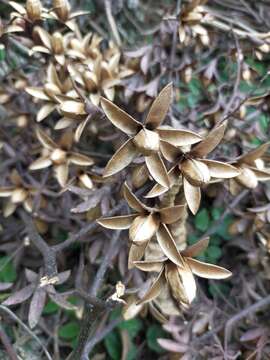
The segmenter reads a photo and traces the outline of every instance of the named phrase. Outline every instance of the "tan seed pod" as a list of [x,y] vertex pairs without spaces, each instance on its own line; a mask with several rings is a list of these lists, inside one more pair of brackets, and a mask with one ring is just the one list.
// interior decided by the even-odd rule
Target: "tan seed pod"
[[154,152],[157,152],[159,149],[159,135],[151,130],[143,129],[134,137],[133,142],[136,146],[139,151],[144,155],[149,155]]
[[44,85],[44,91],[50,98],[54,98],[55,95],[60,95],[61,93],[60,89],[55,85],[51,83],[48,83]]
[[83,185],[85,187],[89,189],[92,189],[93,187],[94,186],[92,181],[90,177],[87,173],[81,173],[83,174],[79,175],[79,179],[80,181]]
[[173,263],[168,263],[165,268],[165,272],[166,280],[168,281],[172,295],[178,303],[185,305],[189,305],[195,297],[196,293],[196,285],[193,274],[187,265],[184,269],[179,270]]
[[16,204],[19,203],[23,202],[27,197],[28,193],[24,188],[18,188],[14,190],[12,194],[11,199],[12,203]]
[[139,113],[143,113],[149,106],[151,102],[151,99],[149,98],[144,94],[140,94],[137,98],[136,103],[136,109]]
[[67,156],[66,152],[58,148],[58,149],[53,150],[50,157],[51,157],[51,159],[55,164],[59,164],[63,163],[66,159],[66,154]]
[[70,5],[68,1],[66,0],[53,0],[53,5],[55,13],[56,13],[60,20],[64,22],[67,21],[70,13]]
[[144,242],[148,240],[154,235],[157,230],[159,223],[158,219],[153,215],[151,214],[147,216],[137,216],[132,223],[129,230],[129,235],[130,239],[134,242],[140,243]]
[[55,54],[62,54],[64,50],[63,41],[63,37],[60,32],[56,32],[52,35],[51,39],[51,43],[53,50]]
[[21,115],[17,117],[16,120],[17,126],[21,128],[25,128],[26,127],[28,123],[28,119],[26,115]]
[[197,160],[192,159],[188,159],[181,163],[180,168],[181,171],[184,177],[194,186],[202,186],[202,185],[207,183],[210,179],[210,175],[208,167],[203,163]]
[[92,221],[100,217],[101,213],[100,205],[98,204],[97,206],[91,209],[87,212],[86,217],[88,221]]
[[137,301],[138,299],[134,296],[132,295],[128,297],[126,301],[126,305],[124,305],[122,315],[123,313],[123,317],[125,320],[129,320],[133,318],[139,314],[143,307],[143,305],[137,305]]
[[88,71],[85,71],[82,75],[84,82],[88,91],[90,92],[95,90],[96,89],[97,89],[98,84],[98,80],[96,74],[92,72]]
[[258,181],[256,176],[254,172],[248,168],[246,167],[241,167],[240,170],[241,170],[241,174],[235,178],[236,181],[242,185],[248,188],[253,189],[258,185]]
[[26,9],[27,15],[31,21],[35,21],[41,19],[42,7],[42,6],[39,0],[27,0],[26,3]]
[[266,43],[258,47],[259,50],[264,53],[268,53],[270,50],[270,45]]
[[249,68],[247,68],[242,71],[242,76],[245,81],[249,82],[251,79],[251,72]]
[[135,166],[132,172],[132,174],[131,178],[132,184],[135,188],[139,188],[143,186],[147,181],[148,179],[148,175],[149,175],[146,167],[145,164],[141,164],[136,166]]

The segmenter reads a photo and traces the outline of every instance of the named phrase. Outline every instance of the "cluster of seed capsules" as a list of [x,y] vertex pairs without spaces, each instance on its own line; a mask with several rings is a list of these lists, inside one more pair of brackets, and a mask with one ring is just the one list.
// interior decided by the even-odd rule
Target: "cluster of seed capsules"
[[[100,225],[110,229],[129,229],[129,237],[131,244],[129,255],[129,268],[135,267],[143,271],[159,273],[152,284],[142,295],[128,297],[125,309],[126,318],[133,316],[146,304],[153,306],[154,301],[165,293],[178,304],[188,306],[196,296],[196,286],[194,275],[210,279],[223,279],[230,276],[231,272],[219,266],[201,262],[194,258],[207,247],[209,239],[202,239],[192,246],[180,250],[170,228],[182,219],[187,207],[194,215],[198,211],[201,200],[201,189],[211,182],[229,179],[232,191],[236,192],[239,185],[254,189],[259,182],[270,179],[270,173],[261,159],[268,147],[268,143],[228,163],[206,158],[222,141],[226,128],[225,122],[215,127],[205,136],[187,129],[178,129],[163,124],[168,114],[173,95],[173,87],[171,83],[165,86],[153,102],[143,123],[138,121],[113,103],[116,88],[121,84],[121,80],[134,72],[121,64],[121,51],[111,42],[104,49],[100,45],[103,39],[92,33],[82,36],[74,19],[86,12],[72,12],[69,3],[65,0],[54,0],[52,9],[45,9],[38,0],[28,0],[25,7],[14,2],[9,3],[15,10],[5,32],[20,34],[30,39],[29,55],[38,57],[46,66],[46,76],[42,86],[29,86],[24,90],[37,101],[43,101],[36,115],[37,122],[41,122],[55,112],[60,116],[53,129],[63,131],[59,140],[55,142],[44,127],[38,126],[36,130],[36,136],[41,145],[40,154],[29,166],[29,171],[40,171],[50,166],[61,188],[65,188],[69,181],[69,167],[78,167],[78,184],[89,189],[93,188],[93,182],[87,171],[80,170],[95,164],[93,159],[72,149],[74,144],[79,143],[94,114],[103,111],[110,122],[123,133],[127,135],[127,139],[108,162],[103,173],[103,178],[112,177],[130,165],[135,159],[140,158],[140,162],[137,182],[142,186],[149,181],[155,182],[152,189],[145,195],[145,199],[156,198],[156,206],[150,207],[142,202],[125,182],[123,187],[125,199],[134,212],[130,214],[96,220]],[[14,212],[19,204],[23,204],[27,211],[32,212],[32,200],[34,189],[25,187],[17,174],[12,174],[12,186],[0,188],[0,196],[9,198],[3,213],[7,217]],[[159,206],[159,200],[177,184],[183,192],[185,200],[180,204],[168,207]],[[64,26],[64,31],[55,31],[50,33],[44,25],[48,19],[54,20]],[[150,242],[155,242],[159,250],[159,256],[154,258],[149,255]],[[160,309],[155,308],[153,312],[161,318]]]
[[[201,188],[213,179],[230,179],[232,190],[241,184],[249,188],[255,188],[259,180],[269,180],[269,170],[262,168],[260,158],[268,148],[267,143],[229,163],[205,158],[222,140],[226,127],[226,122],[216,127],[204,138],[192,131],[181,129],[175,129],[167,125],[162,125],[168,111],[172,96],[172,85],[168,84],[160,93],[153,103],[143,124],[139,122],[108,100],[102,98],[102,107],[109,120],[117,127],[128,135],[129,139],[125,142],[109,161],[104,172],[105,177],[113,175],[127,166],[138,156],[143,156],[145,171],[141,173],[147,182],[147,176],[152,178],[156,183],[145,197],[150,198],[161,196],[171,189],[176,183],[180,183],[183,188],[186,203],[165,208],[152,208],[143,204],[125,184],[124,195],[129,205],[136,213],[130,215],[104,218],[97,221],[103,226],[111,229],[129,229],[129,237],[132,243],[130,251],[129,268],[136,267],[144,271],[159,272],[157,277],[150,288],[136,304],[138,312],[141,305],[152,301],[158,297],[163,289],[167,289],[180,304],[189,305],[196,295],[196,286],[193,274],[206,278],[221,279],[230,276],[230,272],[218,266],[201,262],[193,258],[207,247],[208,239],[203,239],[193,246],[180,251],[170,231],[170,226],[181,220],[186,204],[194,215],[198,210],[201,198]],[[154,259],[141,261],[152,237],[155,237],[163,255],[158,259]],[[126,310],[126,314],[133,313],[130,309],[135,303],[131,302]],[[163,159],[164,158],[172,165],[168,172]]]

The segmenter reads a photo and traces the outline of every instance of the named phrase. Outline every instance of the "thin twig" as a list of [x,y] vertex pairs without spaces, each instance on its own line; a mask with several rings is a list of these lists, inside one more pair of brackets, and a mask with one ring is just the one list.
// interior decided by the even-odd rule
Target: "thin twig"
[[227,359],[226,353],[227,354],[228,343],[231,337],[232,327],[233,329],[234,324],[238,322],[247,316],[252,314],[260,310],[265,307],[269,306],[270,304],[270,295],[263,299],[244,309],[240,312],[227,321],[225,327],[224,345],[225,353],[225,360]]
[[0,340],[2,343],[8,356],[10,360],[18,360],[18,358],[16,352],[11,343],[8,336],[6,334],[2,326],[0,324]]
[[112,1],[110,0],[104,0],[105,10],[108,21],[115,41],[117,45],[117,46],[121,47],[122,45],[122,43],[118,32],[116,23],[114,18],[112,14]]
[[244,103],[248,101],[254,94],[259,88],[261,85],[266,79],[269,75],[269,72],[267,72],[260,80],[256,87],[251,90],[248,94],[238,105],[233,111],[229,112],[226,116],[221,119],[220,123],[223,122],[228,119],[236,113]]
[[122,321],[122,318],[118,318],[116,319],[115,319],[106,326],[103,330],[99,332],[93,337],[88,341],[86,345],[82,356],[82,360],[87,360],[89,359],[89,355],[94,348],[95,345],[100,342]]
[[149,29],[141,26],[141,24],[137,23],[136,19],[133,14],[130,13],[126,6],[124,6],[123,9],[124,13],[126,17],[130,22],[136,29],[139,33],[141,35],[146,36],[151,35],[157,32],[160,28],[160,21],[157,25],[153,26],[150,28]]
[[217,229],[224,220],[226,217],[238,204],[249,192],[250,191],[246,189],[237,195],[237,196],[231,203],[228,207],[223,213],[218,220],[214,222],[212,226],[200,237],[203,238],[204,238],[209,236],[215,233]]
[[50,278],[56,276],[58,272],[57,270],[56,253],[56,252],[53,247],[50,247],[43,239],[38,232],[33,222],[32,218],[23,211],[21,211],[20,214],[25,224],[29,238],[40,252],[42,255],[44,260],[45,274],[46,275]]
[[91,284],[90,292],[89,290],[90,295],[95,296],[97,295],[97,292],[101,285],[104,279],[105,274],[107,270],[111,263],[111,261],[115,254],[118,250],[117,242],[119,242],[119,238],[120,232],[118,231],[114,233],[114,234],[108,250],[105,255],[99,268],[96,274],[96,276],[92,285]]
[[[93,221],[88,224],[79,231],[76,233],[72,234],[63,242],[52,247],[57,252],[59,252],[65,249],[87,234],[91,233],[92,232],[97,229],[99,225],[96,221]],[[107,216],[112,216],[123,209],[126,205],[126,203],[123,199],[121,202],[110,211],[105,215]]]
[[[99,299],[92,301],[97,295],[98,290],[102,284],[104,280],[105,275],[118,248],[117,243],[119,239],[120,232],[119,231],[114,234],[112,239],[108,250],[102,261],[102,262],[97,272],[94,280],[86,296],[87,299],[85,304],[82,323],[80,332],[78,337],[78,341],[76,347],[67,359],[72,360],[81,360],[82,354],[85,353],[85,347],[89,339],[95,330],[97,325],[100,318],[107,310],[111,309],[111,303],[102,303]],[[91,303],[87,302],[90,298]]]
[[21,325],[23,329],[35,340],[36,340],[39,345],[40,345],[46,356],[48,360],[53,360],[49,353],[44,345],[35,334],[35,333],[30,330],[23,322],[23,321],[18,318],[12,311],[3,305],[0,305],[0,310],[6,313],[14,320]]
[[231,110],[231,109],[235,102],[237,98],[237,96],[239,85],[241,80],[242,68],[243,59],[244,59],[242,52],[240,48],[239,41],[235,34],[233,33],[235,40],[237,52],[237,72],[236,79],[234,85],[232,94],[230,99],[228,102],[226,107],[225,108],[222,118],[219,123],[223,122],[226,117]]
[[[174,65],[176,50],[177,38],[179,22],[178,20],[174,25],[173,35],[172,42],[171,52],[170,57],[170,81],[173,81],[173,77]],[[176,18],[179,17],[180,12],[181,8],[181,0],[177,0],[176,9]]]

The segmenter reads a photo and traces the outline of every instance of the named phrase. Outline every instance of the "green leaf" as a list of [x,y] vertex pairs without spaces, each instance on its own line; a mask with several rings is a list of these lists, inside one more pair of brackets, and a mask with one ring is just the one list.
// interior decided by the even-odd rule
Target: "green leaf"
[[210,93],[215,93],[217,90],[217,88],[215,84],[210,83],[208,87],[207,86],[207,91]]
[[211,211],[210,209],[212,219],[216,221],[217,220],[219,219],[223,212],[223,209],[221,208],[213,207],[215,208],[211,208]]
[[14,282],[16,279],[16,272],[15,267],[14,267],[12,262],[8,256],[4,256],[0,258],[0,281],[3,282]]
[[213,245],[211,245],[207,248],[206,253],[206,257],[208,261],[212,263],[216,263],[218,259],[222,256],[222,251],[220,247]]
[[190,82],[189,82],[187,86],[188,86],[188,88],[192,94],[193,95],[197,97],[201,95],[202,89],[202,85],[198,78],[192,78]]
[[146,338],[148,347],[155,352],[160,353],[164,352],[164,351],[160,346],[157,341],[158,338],[162,338],[166,337],[166,334],[164,330],[158,325],[152,325],[147,329]]
[[256,86],[254,85],[256,84],[252,84],[245,81],[240,81],[239,88],[241,92],[245,93],[249,93],[249,92],[254,90]]
[[72,321],[60,327],[58,332],[60,337],[66,340],[72,340],[77,337],[79,333],[80,327],[78,323],[74,321]]
[[55,313],[59,310],[59,306],[55,303],[53,301],[49,300],[45,307],[43,309],[43,314],[45,315],[49,315]]
[[118,328],[124,330],[124,329],[127,330],[128,333],[131,339],[132,339],[137,336],[137,335],[142,328],[143,328],[143,324],[141,320],[136,318],[121,322],[118,326]]
[[1,62],[5,60],[6,54],[5,46],[4,44],[0,44],[0,62]]
[[184,112],[189,106],[188,100],[187,97],[183,96],[181,96],[179,101],[178,104],[179,111]]
[[211,283],[208,288],[210,293],[213,297],[217,297],[228,296],[230,292],[230,286],[228,284],[222,283]]
[[266,133],[268,129],[269,125],[269,117],[265,114],[261,114],[259,117],[259,122],[261,130]]
[[197,229],[203,232],[207,230],[209,226],[210,220],[209,214],[206,208],[203,208],[196,214],[195,219],[195,225],[196,229]]
[[132,342],[130,345],[129,351],[127,356],[127,360],[136,360],[137,358],[137,348]]
[[59,240],[57,241],[61,242],[65,241],[68,237],[68,232],[64,230],[60,229],[62,230],[58,230],[55,236],[56,240]]
[[199,237],[195,234],[188,234],[187,237],[187,241],[188,245],[192,245],[196,243],[197,242]]
[[205,254],[198,254],[200,255],[196,256],[196,259],[203,262],[207,262],[208,260]]
[[109,319],[112,321],[120,317],[121,317],[122,311],[122,309],[120,307],[116,307],[116,308],[112,310],[109,316]]
[[105,347],[111,359],[116,360],[122,359],[121,358],[121,340],[118,331],[113,331],[107,335],[104,341],[105,345]]
[[211,235],[210,244],[213,245],[221,245],[222,241],[222,240],[219,236],[213,235],[212,237]]
[[262,143],[264,142],[256,137],[255,137],[251,140],[251,144],[256,145],[258,146],[264,144]]
[[261,76],[264,76],[266,74],[267,70],[267,69],[264,63],[263,65],[263,62],[254,60],[254,59],[250,57],[246,59],[246,63],[255,71]]
[[198,103],[200,101],[200,97],[192,94],[190,94],[189,96],[188,94],[187,101],[190,108],[194,108]]
[[225,218],[219,226],[216,231],[216,235],[218,235],[223,238],[221,239],[228,240],[232,237],[230,233],[229,235],[228,228],[232,222],[233,221],[233,217],[229,215],[230,216],[226,216]]
[[230,80],[230,76],[231,77],[235,78],[235,76],[237,69],[237,64],[234,62],[228,62],[228,58],[227,58],[224,56],[223,56],[219,58],[219,59],[217,68],[219,73],[219,79],[220,79],[222,83],[226,83]]
[[84,3],[84,10],[91,11],[89,12],[94,13],[96,10],[96,6],[93,0],[86,0]]

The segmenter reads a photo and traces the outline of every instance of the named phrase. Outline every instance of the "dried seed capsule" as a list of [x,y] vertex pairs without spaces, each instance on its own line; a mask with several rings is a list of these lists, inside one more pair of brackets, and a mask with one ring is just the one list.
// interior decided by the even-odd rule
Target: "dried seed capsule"
[[197,160],[191,159],[187,159],[189,160],[185,160],[180,166],[180,169],[183,175],[192,185],[197,186],[202,186],[202,185],[207,183],[210,179],[210,175],[208,167],[203,163]]
[[41,19],[42,7],[42,6],[39,0],[27,0],[26,3],[26,7],[27,15],[31,21],[35,21]]
[[140,164],[133,169],[132,174],[132,178],[131,176],[133,186],[136,188],[140,188],[141,187],[145,184],[148,179],[149,175],[146,167],[145,164]]
[[57,95],[61,94],[61,92],[59,88],[55,85],[51,83],[48,83],[44,85],[44,91],[50,98],[54,98],[55,95]]
[[55,149],[51,154],[51,160],[56,164],[60,164],[64,162],[66,158],[66,152],[60,149]]
[[241,174],[236,177],[235,180],[242,185],[248,188],[253,189],[258,185],[258,180],[254,172],[248,168],[246,167],[241,167],[240,170],[241,170]]
[[159,135],[151,130],[143,129],[134,137],[133,142],[135,144],[139,151],[140,151],[145,155],[149,155],[159,150]]
[[196,293],[196,286],[194,278],[192,273],[188,265],[183,269],[181,269],[172,263],[168,263],[165,268],[165,272],[166,280],[168,281],[171,293],[177,302],[183,304],[181,305],[186,305],[190,304],[195,297]]
[[62,33],[56,32],[52,35],[51,42],[52,40],[52,47],[55,54],[59,54],[63,53],[64,49],[63,42],[63,38],[61,34]]
[[26,198],[28,193],[27,190],[26,190],[22,188],[18,188],[14,190],[12,194],[11,199],[12,203],[18,203],[23,202]]
[[65,22],[66,20],[67,22],[70,12],[70,5],[68,1],[66,0],[53,0],[53,5],[55,12],[61,21]]

